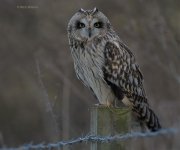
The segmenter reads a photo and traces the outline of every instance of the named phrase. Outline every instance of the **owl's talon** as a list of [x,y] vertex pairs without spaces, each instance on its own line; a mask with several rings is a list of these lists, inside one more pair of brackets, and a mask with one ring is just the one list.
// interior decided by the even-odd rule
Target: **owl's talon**
[[104,107],[102,108],[111,107],[109,106],[104,104],[96,103],[98,104],[94,104],[94,106],[99,107]]
[[101,106],[103,104],[98,103],[93,105],[97,106]]

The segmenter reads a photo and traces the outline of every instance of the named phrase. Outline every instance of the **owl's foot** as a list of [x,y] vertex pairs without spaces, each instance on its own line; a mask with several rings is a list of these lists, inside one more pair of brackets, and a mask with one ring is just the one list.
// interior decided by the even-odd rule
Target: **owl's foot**
[[101,106],[103,104],[98,103],[93,105],[97,106]]
[[103,108],[111,107],[111,105],[104,104],[98,103],[97,104],[93,104],[97,107],[105,107]]
[[106,104],[102,104],[99,103],[95,104],[95,106],[102,107],[107,107],[107,105]]

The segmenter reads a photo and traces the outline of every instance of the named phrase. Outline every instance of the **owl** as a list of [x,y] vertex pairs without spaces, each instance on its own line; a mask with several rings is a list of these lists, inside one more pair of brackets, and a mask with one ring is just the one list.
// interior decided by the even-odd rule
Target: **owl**
[[130,107],[135,114],[139,121],[143,123],[148,130],[153,131],[158,131],[161,127],[158,118],[149,105],[147,99],[143,85],[143,76],[141,72],[133,54],[129,48],[125,45],[116,33],[107,17],[100,11],[96,7],[92,10],[87,10],[81,9],[73,15],[68,24],[68,36],[71,52],[74,62],[74,66],[77,77],[82,81],[85,86],[92,90],[92,91],[97,98],[100,104],[106,106],[113,106],[115,100],[119,100],[126,106]]

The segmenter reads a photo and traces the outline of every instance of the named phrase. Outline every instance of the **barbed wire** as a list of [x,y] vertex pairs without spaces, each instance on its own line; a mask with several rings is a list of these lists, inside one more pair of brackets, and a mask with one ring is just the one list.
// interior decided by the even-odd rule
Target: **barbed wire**
[[89,142],[100,142],[102,143],[107,142],[105,143],[116,141],[120,141],[118,142],[124,141],[129,139],[133,139],[147,137],[151,137],[165,135],[167,134],[170,135],[178,134],[180,131],[180,129],[173,128],[170,128],[166,129],[162,129],[156,132],[132,132],[124,134],[119,134],[112,136],[101,136],[91,135],[87,135],[83,137],[78,137],[78,138],[66,141],[58,141],[60,142],[46,144],[42,143],[34,145],[32,144],[27,144],[14,148],[8,148],[6,147],[0,148],[0,150],[26,150],[35,149],[33,150],[42,149],[49,149],[56,148],[60,149],[65,146],[70,145],[71,145],[84,142],[88,143]]

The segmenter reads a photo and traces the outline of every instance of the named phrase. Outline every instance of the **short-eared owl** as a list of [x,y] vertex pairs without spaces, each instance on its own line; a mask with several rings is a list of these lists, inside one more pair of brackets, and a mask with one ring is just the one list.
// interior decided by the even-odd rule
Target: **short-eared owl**
[[74,65],[77,76],[84,84],[86,86],[91,89],[99,101],[100,104],[108,106],[112,105],[116,98],[121,101],[127,106],[131,106],[132,110],[137,116],[151,131],[155,131],[161,128],[159,121],[157,117],[148,104],[146,95],[143,86],[143,77],[141,73],[138,65],[136,64],[134,56],[128,47],[123,43],[114,30],[110,22],[106,16],[95,8],[92,10],[87,10],[81,9],[76,13],[73,16],[69,22],[68,27],[68,34],[70,47],[73,59],[74,59]]

